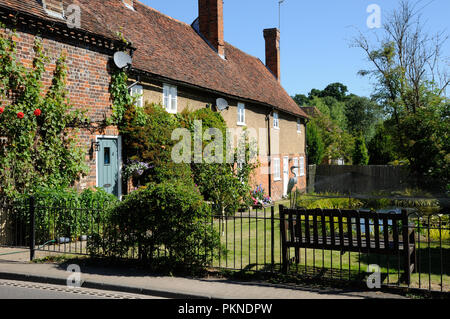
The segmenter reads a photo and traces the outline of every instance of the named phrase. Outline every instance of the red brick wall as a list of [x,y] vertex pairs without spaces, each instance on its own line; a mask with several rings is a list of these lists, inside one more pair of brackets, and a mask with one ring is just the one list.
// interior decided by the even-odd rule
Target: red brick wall
[[[283,195],[283,189],[284,185],[283,176],[283,157],[289,156],[289,178],[295,177],[293,173],[292,175],[291,169],[294,164],[293,158],[298,158],[302,157],[306,158],[305,154],[281,154],[274,157],[280,158],[280,162],[281,180],[275,182],[273,173],[274,171],[273,164],[271,168],[272,172],[271,176],[272,200],[278,200],[282,199]],[[255,188],[256,186],[261,185],[265,189],[267,196],[269,193],[269,177],[268,173],[269,171],[267,158],[260,157],[260,166],[253,175],[251,179],[251,186]],[[306,159],[305,162],[305,175],[298,177],[297,189],[303,192],[306,191]],[[300,174],[300,169],[298,169],[298,170]]]
[[[87,114],[92,121],[100,121],[111,115],[111,104],[109,90],[110,81],[111,77],[108,71],[108,61],[110,58],[109,54],[100,52],[96,47],[90,47],[81,43],[80,47],[48,39],[43,37],[42,41],[45,52],[50,59],[49,63],[46,66],[46,72],[43,78],[44,90],[44,95],[51,83],[56,63],[62,52],[66,53],[67,75],[67,87],[69,94],[69,99],[74,108],[87,110]],[[83,178],[77,186],[81,188],[96,186],[96,165],[95,152],[89,156],[90,146],[96,135],[117,135],[117,129],[114,127],[109,127],[102,132],[96,131],[80,130],[78,135],[80,144],[87,152],[86,160],[89,165],[89,173],[87,177]],[[31,67],[34,56],[33,48],[36,36],[34,34],[17,31],[17,35],[14,38],[17,44],[17,56],[27,67]],[[8,32],[8,30],[0,30],[3,32]]]

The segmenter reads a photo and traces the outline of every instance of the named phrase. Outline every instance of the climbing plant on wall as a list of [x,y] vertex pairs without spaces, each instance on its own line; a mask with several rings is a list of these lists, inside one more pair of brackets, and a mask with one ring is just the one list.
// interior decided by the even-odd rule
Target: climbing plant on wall
[[90,122],[83,111],[73,109],[67,97],[66,82],[67,73],[66,64],[66,57],[63,53],[57,60],[50,87],[44,87],[44,78],[46,70],[46,65],[50,60],[44,52],[41,39],[37,36],[34,47],[34,57],[31,65],[24,65],[17,56],[16,44],[13,38],[16,34],[7,31],[4,26],[0,25],[0,55],[0,136],[1,140],[0,149],[0,195],[13,197],[18,194],[31,193],[36,186],[51,187],[69,187],[88,169],[84,163],[85,155],[81,148],[77,145],[77,124]]

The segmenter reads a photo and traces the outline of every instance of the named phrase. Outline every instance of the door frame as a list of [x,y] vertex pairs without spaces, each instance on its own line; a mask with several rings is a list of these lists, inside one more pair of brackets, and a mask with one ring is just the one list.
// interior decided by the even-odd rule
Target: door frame
[[[122,159],[122,136],[118,135],[96,135],[95,140],[97,142],[101,139],[113,139],[117,140],[118,150],[118,184],[119,182],[118,189],[118,196],[121,201],[122,197],[122,170],[123,166]],[[99,183],[98,179],[99,175],[98,158],[99,158],[98,153],[97,151],[96,153],[96,187],[99,187]]]
[[[284,156],[283,159],[283,197],[288,195],[287,192],[289,185],[289,156]],[[287,178],[285,178],[285,169],[287,172]],[[286,170],[285,164],[287,158],[287,168]]]

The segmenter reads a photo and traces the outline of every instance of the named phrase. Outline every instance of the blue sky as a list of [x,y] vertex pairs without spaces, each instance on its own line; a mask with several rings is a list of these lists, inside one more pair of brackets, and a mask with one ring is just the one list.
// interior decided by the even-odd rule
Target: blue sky
[[[281,23],[281,83],[291,96],[297,93],[307,94],[312,88],[322,89],[330,83],[340,82],[348,86],[350,92],[369,97],[372,91],[371,80],[356,75],[358,71],[369,66],[362,50],[350,47],[351,38],[356,35],[358,29],[370,35],[381,31],[374,29],[369,29],[366,24],[369,14],[365,11],[370,4],[378,4],[382,10],[382,17],[398,5],[398,0],[286,0],[282,6]],[[224,0],[224,36],[226,41],[246,52],[265,61],[265,45],[262,30],[278,26],[278,0]],[[198,0],[139,0],[159,11],[189,24],[198,16]],[[444,30],[450,35],[450,20],[447,16],[450,12],[450,0],[422,0],[423,16],[427,24],[427,29],[433,32]],[[450,40],[442,51],[446,57],[450,57]]]

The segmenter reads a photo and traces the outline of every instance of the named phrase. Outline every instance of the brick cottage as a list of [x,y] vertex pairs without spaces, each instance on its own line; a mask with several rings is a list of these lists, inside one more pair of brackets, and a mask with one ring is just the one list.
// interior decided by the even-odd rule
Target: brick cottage
[[[126,52],[133,58],[129,72],[131,94],[138,95],[137,106],[147,103],[161,103],[170,114],[180,112],[186,108],[193,110],[209,107],[219,111],[216,106],[218,99],[226,100],[228,107],[220,111],[229,128],[239,131],[246,127],[256,132],[260,149],[259,160],[263,166],[256,171],[252,181],[255,186],[261,184],[276,201],[286,195],[288,179],[293,176],[290,168],[295,165],[299,167],[296,172],[299,177],[297,187],[303,191],[306,187],[306,122],[308,117],[297,105],[282,87],[280,83],[280,33],[278,29],[267,29],[263,32],[266,48],[266,63],[241,51],[223,40],[223,0],[198,0],[199,16],[191,25],[173,19],[135,0],[0,0],[0,19],[7,29],[16,29],[17,57],[30,67],[34,56],[33,47],[36,37],[41,37],[46,54],[52,57],[45,75],[45,86],[49,88],[56,60],[62,52],[66,52],[68,69],[67,86],[71,104],[76,108],[88,110],[88,116],[95,122],[100,122],[112,114],[112,103],[109,88],[115,66],[112,62],[114,54],[119,51]],[[126,181],[122,181],[122,140],[116,127],[111,126],[96,130],[81,130],[80,142],[87,151],[87,161],[90,167],[89,174],[80,181],[78,188],[101,187],[119,196],[127,192]],[[119,33],[127,40],[129,45],[120,39]]]

